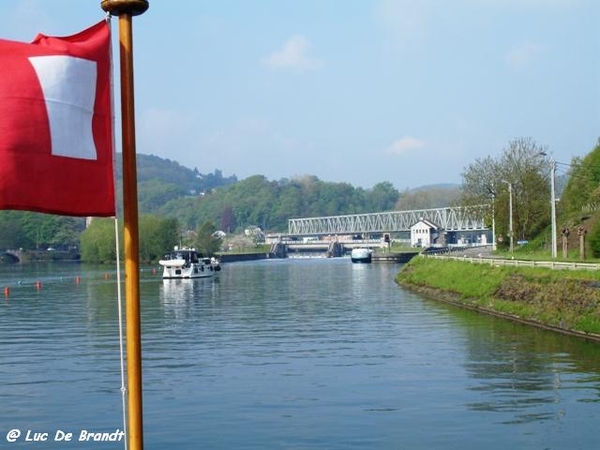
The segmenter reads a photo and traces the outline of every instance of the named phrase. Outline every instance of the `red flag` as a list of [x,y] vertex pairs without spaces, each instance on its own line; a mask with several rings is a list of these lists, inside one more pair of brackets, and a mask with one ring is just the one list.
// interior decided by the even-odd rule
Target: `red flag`
[[31,44],[4,40],[0,40],[0,209],[15,209],[76,216],[110,216],[115,215],[110,67],[110,30],[105,20],[88,29],[69,37],[53,37],[38,35]]

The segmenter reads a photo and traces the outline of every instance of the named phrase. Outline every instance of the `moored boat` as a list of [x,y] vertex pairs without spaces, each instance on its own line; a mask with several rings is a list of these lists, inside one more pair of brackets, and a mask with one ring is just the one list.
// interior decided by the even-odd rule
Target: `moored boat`
[[351,261],[354,263],[372,263],[372,250],[367,248],[356,248],[351,251]]
[[179,279],[202,278],[212,277],[217,272],[221,270],[219,261],[215,258],[205,257],[194,249],[182,248],[175,247],[173,251],[165,255],[164,259],[160,259],[159,263],[163,268],[163,279]]

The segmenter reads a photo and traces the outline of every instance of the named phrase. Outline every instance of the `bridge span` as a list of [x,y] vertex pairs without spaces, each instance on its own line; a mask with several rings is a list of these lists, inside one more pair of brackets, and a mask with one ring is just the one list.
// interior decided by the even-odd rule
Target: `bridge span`
[[470,207],[451,207],[402,211],[394,211],[349,215],[288,219],[288,235],[297,236],[310,236],[342,234],[362,234],[369,233],[402,232],[410,231],[410,227],[422,219],[428,220],[440,228],[448,232],[453,231],[483,231],[489,229],[485,224],[485,215],[489,208],[488,204]]
[[2,255],[0,255],[1,258],[6,260],[10,262],[21,262],[23,258],[23,251],[21,250],[15,250],[7,249],[2,251]]

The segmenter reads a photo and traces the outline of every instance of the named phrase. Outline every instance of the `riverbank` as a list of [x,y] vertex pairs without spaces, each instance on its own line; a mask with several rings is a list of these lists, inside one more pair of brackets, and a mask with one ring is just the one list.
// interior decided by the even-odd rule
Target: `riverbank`
[[7,250],[0,252],[0,263],[12,264],[15,263],[27,263],[50,262],[80,262],[80,254],[74,251],[44,250],[30,250],[26,251],[20,250]]
[[396,282],[400,285],[434,299],[454,304],[463,307],[552,330],[575,335],[600,342],[600,273],[593,271],[578,272],[540,268],[518,267],[502,267],[436,258],[417,257],[411,260],[396,277]]

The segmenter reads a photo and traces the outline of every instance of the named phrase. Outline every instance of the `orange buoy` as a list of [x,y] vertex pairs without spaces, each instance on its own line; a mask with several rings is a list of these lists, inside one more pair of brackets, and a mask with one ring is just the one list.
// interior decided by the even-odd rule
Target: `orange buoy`
[[7,297],[10,295],[10,288],[7,286],[5,286],[4,289],[4,296]]
[[77,276],[75,280],[76,284],[80,284],[81,280],[79,276]]
[[41,290],[42,286],[42,285],[41,281],[36,281],[35,286],[37,290]]

